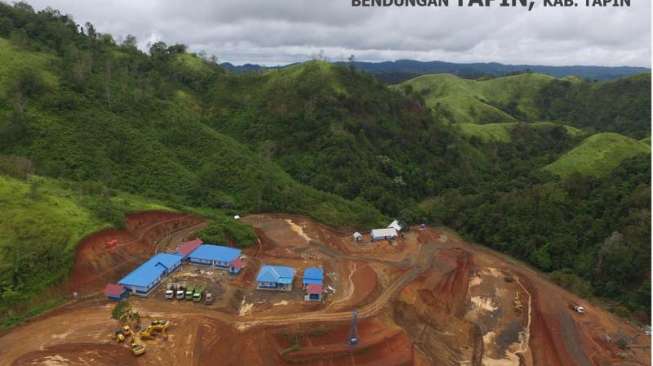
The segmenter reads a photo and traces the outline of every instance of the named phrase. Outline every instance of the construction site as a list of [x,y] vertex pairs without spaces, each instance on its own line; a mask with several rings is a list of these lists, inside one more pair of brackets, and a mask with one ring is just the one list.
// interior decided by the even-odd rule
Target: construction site
[[[213,254],[198,253],[202,245],[194,234],[206,225],[201,217],[167,212],[146,212],[128,216],[125,230],[106,230],[87,237],[78,247],[74,268],[67,282],[54,290],[72,294],[68,303],[0,335],[0,365],[468,365],[650,365],[650,337],[643,330],[553,284],[545,276],[522,263],[481,246],[469,243],[445,228],[420,227],[391,227],[363,233],[327,227],[303,216],[263,214],[239,218],[255,228],[259,243],[242,251]],[[142,284],[131,284],[131,276],[153,258],[166,254],[172,261],[159,260],[151,266],[163,265],[157,275]]]

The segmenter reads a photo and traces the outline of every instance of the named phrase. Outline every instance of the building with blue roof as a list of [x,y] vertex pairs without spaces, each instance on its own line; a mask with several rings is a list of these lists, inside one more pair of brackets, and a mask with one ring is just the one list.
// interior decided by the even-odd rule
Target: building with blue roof
[[291,291],[295,272],[293,268],[284,266],[264,265],[261,268],[257,276],[257,289],[277,290],[284,291]]
[[324,277],[324,272],[322,268],[316,267],[309,267],[304,270],[303,277],[303,286],[305,287],[312,284],[319,285],[323,285]]
[[176,254],[162,253],[158,253],[145,262],[123,278],[117,283],[132,293],[138,295],[145,296],[160,283],[163,277],[174,271],[181,265],[183,256]]
[[232,273],[239,273],[241,266],[240,260],[241,250],[229,247],[209,244],[201,244],[188,255],[190,262],[200,264],[208,265],[220,268],[227,269]]

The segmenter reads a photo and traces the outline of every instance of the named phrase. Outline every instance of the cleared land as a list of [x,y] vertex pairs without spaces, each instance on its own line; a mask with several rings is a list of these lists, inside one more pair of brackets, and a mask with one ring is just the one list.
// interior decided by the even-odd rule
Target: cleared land
[[[117,344],[109,338],[118,323],[110,318],[112,304],[99,296],[73,302],[14,329],[0,338],[0,365],[63,364],[131,365],[214,365],[218,359],[222,365],[429,365],[614,365],[649,365],[650,339],[639,329],[555,286],[539,273],[509,258],[485,248],[464,242],[453,233],[443,229],[412,230],[394,243],[354,243],[350,232],[338,231],[299,216],[277,215],[257,215],[243,219],[254,225],[261,240],[257,246],[246,250],[248,268],[237,277],[203,273],[203,268],[186,267],[174,276],[202,276],[225,291],[218,296],[227,306],[165,300],[158,292],[149,297],[129,300],[146,319],[165,318],[173,322],[167,339],[147,340],[147,354],[134,359],[126,347]],[[258,264],[273,262],[297,266],[324,265],[327,273],[327,283],[335,289],[322,304],[306,304],[297,294],[255,291],[252,283]],[[191,237],[197,223],[187,216],[163,217],[142,215],[132,230],[150,232],[109,251],[94,252],[96,272],[133,252],[147,253],[172,247],[178,242]],[[349,329],[350,310],[359,310],[359,346],[350,347],[345,342]],[[629,348],[620,350],[615,341],[617,334],[629,337]],[[569,308],[570,301],[587,307],[586,315],[575,314]]]

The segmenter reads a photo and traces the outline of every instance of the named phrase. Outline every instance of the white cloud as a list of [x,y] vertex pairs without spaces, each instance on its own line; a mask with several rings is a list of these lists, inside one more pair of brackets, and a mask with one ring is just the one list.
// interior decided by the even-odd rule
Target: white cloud
[[545,8],[538,6],[530,12],[522,9],[492,8],[458,8],[452,0],[450,8],[352,8],[350,0],[198,0],[192,2],[177,0],[118,0],[112,1],[80,0],[31,0],[31,4],[38,9],[50,6],[72,15],[80,24],[90,20],[100,32],[111,33],[118,39],[128,34],[134,34],[142,47],[155,40],[189,45],[190,49],[216,55],[220,60],[241,63],[281,64],[305,60],[322,50],[330,59],[342,59],[353,53],[360,60],[376,61],[400,59],[436,60],[459,62],[491,62],[566,65],[576,64],[651,66],[651,5],[649,0],[631,0],[631,8]]

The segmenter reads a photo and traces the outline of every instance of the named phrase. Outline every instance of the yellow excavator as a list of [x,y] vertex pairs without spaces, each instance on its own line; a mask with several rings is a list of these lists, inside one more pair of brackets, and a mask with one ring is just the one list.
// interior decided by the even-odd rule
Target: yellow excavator
[[[142,340],[154,339],[155,335],[160,333],[167,340],[167,330],[170,325],[169,320],[154,320],[147,327],[142,330],[135,332],[130,326],[126,324],[121,328],[114,332],[114,337],[117,342],[122,343],[131,337],[130,344],[131,351],[135,356],[139,356],[145,353],[145,345]],[[126,320],[136,320],[131,317],[133,316],[128,316]],[[140,320],[140,317],[136,316],[137,320]]]
[[123,327],[115,331],[115,338],[117,342],[121,343],[125,342],[129,338],[131,338],[130,345],[131,352],[136,356],[139,356],[145,353],[145,348],[144,344],[140,340],[138,334],[135,334],[129,325],[124,325]]
[[140,338],[145,339],[153,339],[157,333],[161,333],[166,340],[168,334],[166,333],[170,323],[166,320],[153,320],[150,325],[141,331],[139,333]]

